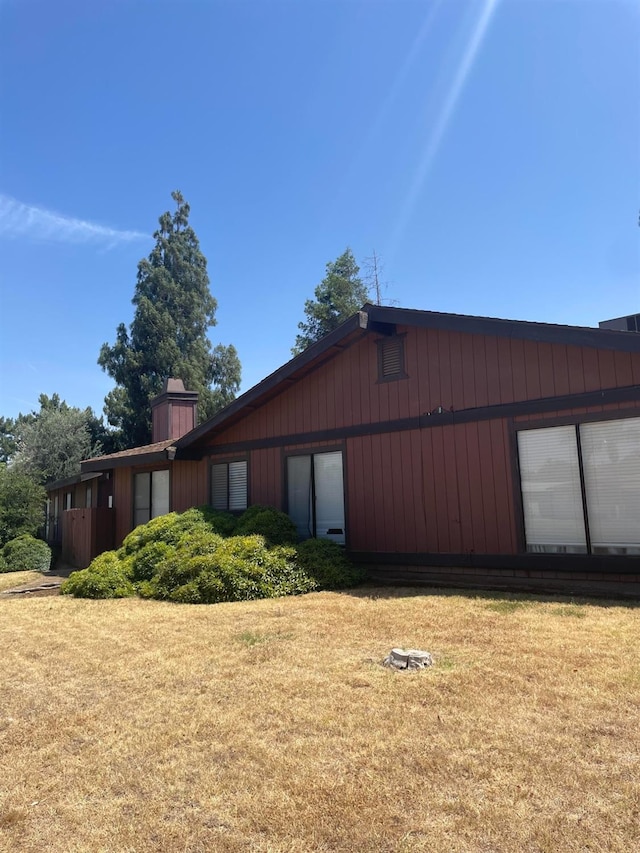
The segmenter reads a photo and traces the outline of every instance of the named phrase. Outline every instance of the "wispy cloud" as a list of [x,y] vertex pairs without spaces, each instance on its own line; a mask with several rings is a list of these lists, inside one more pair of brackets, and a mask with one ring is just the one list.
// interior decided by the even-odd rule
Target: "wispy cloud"
[[0,192],[0,237],[21,238],[43,241],[48,241],[71,244],[98,244],[109,247],[119,244],[148,238],[150,236],[137,231],[115,229],[88,221],[72,217],[39,207],[28,205]]
[[465,43],[455,71],[445,92],[438,110],[422,155],[414,174],[412,183],[397,221],[391,243],[393,252],[411,216],[428,175],[431,170],[445,135],[458,105],[459,100],[485,38],[490,24],[500,0],[483,0],[473,6],[476,16]]

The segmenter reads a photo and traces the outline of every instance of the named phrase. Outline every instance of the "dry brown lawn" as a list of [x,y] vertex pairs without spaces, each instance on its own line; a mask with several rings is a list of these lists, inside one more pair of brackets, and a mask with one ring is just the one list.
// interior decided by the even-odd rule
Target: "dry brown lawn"
[[44,582],[44,577],[41,572],[33,571],[21,571],[19,572],[0,573],[0,592],[22,586],[28,583],[34,583],[38,581]]
[[[428,591],[366,589],[355,594],[316,594],[289,599],[200,607],[135,600],[95,602],[62,598],[0,601],[0,850],[5,851],[191,851],[261,851],[268,853],[323,851],[546,851],[634,851],[640,849],[640,609],[625,604],[583,603]],[[379,666],[389,649],[402,644],[432,651],[436,666],[418,673],[398,674]]]

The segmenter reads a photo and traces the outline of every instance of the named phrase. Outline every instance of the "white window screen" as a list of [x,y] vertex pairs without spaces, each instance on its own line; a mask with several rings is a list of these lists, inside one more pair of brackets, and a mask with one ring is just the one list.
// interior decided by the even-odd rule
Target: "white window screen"
[[527,551],[572,552],[583,553],[587,551],[575,425],[551,428],[519,431],[518,444]]
[[640,417],[581,425],[580,431],[591,543],[595,553],[640,553]]
[[92,488],[90,485],[86,486],[85,503],[85,507],[87,508],[91,508],[92,504]]
[[306,455],[288,457],[287,462],[288,504],[288,513],[295,525],[299,538],[307,538],[313,536],[312,492],[311,471],[311,455]]
[[314,455],[314,468],[316,503],[316,536],[320,538],[327,538],[344,545],[345,539],[344,499],[342,453],[338,451]]
[[154,518],[169,513],[169,508],[170,498],[169,494],[170,476],[168,470],[152,471],[151,480],[151,517]]
[[229,479],[229,510],[245,510],[247,507],[247,465],[246,461],[230,462],[228,475]]

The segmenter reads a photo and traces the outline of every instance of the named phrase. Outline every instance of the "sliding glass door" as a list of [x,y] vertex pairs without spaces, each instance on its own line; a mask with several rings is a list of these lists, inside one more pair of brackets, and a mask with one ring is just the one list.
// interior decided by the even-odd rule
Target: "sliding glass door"
[[341,450],[330,452],[290,456],[287,460],[288,513],[296,525],[298,535],[302,538],[316,537],[329,539],[340,544],[345,544],[345,523],[344,500],[343,463]]

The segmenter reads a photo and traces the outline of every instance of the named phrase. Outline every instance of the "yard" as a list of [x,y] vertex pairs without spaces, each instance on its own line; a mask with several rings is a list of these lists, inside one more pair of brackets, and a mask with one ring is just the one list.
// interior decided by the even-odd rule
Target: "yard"
[[[59,597],[0,601],[1,680],[0,685],[0,850],[5,851],[191,851],[288,851],[484,851],[629,851],[640,847],[640,608],[627,604],[409,590],[365,589],[352,593],[320,593],[285,599],[197,607],[138,600],[92,601]],[[379,665],[386,652],[402,644],[432,651],[435,667],[416,673],[393,673]]]

